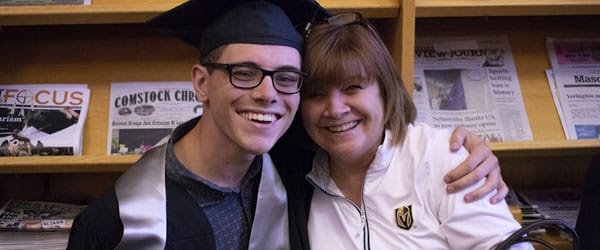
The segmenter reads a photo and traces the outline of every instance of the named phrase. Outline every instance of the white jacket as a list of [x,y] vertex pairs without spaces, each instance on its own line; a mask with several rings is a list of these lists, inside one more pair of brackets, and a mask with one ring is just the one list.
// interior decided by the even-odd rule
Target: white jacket
[[329,176],[328,159],[324,152],[319,152],[313,162],[313,169],[307,177],[315,187],[311,205],[308,227],[311,248],[316,250],[328,249],[489,249],[521,227],[513,218],[505,202],[494,205],[488,201],[493,194],[472,203],[464,203],[463,196],[483,184],[484,180],[460,192],[449,195],[446,191],[443,176],[462,161],[469,154],[464,148],[455,153],[450,152],[449,145],[450,131],[434,129],[425,125],[409,125],[405,141],[395,148],[390,145],[391,133],[387,130],[385,138],[368,170],[363,190],[362,208],[358,208],[349,200],[345,199],[337,186]]

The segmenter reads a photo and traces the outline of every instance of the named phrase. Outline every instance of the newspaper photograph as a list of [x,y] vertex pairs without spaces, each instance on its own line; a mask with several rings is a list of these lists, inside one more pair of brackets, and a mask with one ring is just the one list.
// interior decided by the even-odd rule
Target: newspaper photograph
[[20,85],[0,85],[0,156],[28,156],[37,155],[41,156],[52,155],[81,155],[83,131],[89,105],[90,91],[85,84],[24,84]]
[[202,114],[203,108],[202,103],[197,101],[191,82],[121,82],[111,84],[107,151],[108,155],[121,154],[142,154],[154,146],[169,134],[178,125]]
[[422,122],[437,128],[452,128],[461,126],[480,136],[487,142],[517,141],[534,140],[524,105],[519,82],[510,46],[506,36],[486,36],[484,37],[417,37],[415,43],[415,56],[414,89],[413,98],[418,110],[417,122]]
[[75,205],[63,203],[18,200],[10,199],[0,210],[0,231],[43,231],[66,230],[70,229],[74,218],[87,206],[83,205]]
[[557,107],[565,133],[566,139],[596,139],[600,138],[600,38],[591,39],[579,38],[560,39],[552,38],[547,38],[546,43],[548,54],[552,67],[551,73],[547,73],[548,79],[551,89],[554,88],[556,92],[555,102],[558,102]]

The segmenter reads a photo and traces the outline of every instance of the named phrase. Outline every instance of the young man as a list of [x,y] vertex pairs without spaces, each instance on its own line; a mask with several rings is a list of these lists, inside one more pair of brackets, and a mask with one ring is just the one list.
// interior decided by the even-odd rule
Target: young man
[[[151,150],[117,180],[114,189],[92,204],[75,220],[69,240],[69,249],[277,249],[307,249],[306,219],[308,211],[299,196],[305,196],[304,165],[308,170],[311,154],[298,156],[302,152],[293,146],[295,138],[290,136],[272,151],[273,161],[267,153],[291,125],[299,104],[299,92],[304,75],[300,69],[303,38],[294,27],[327,17],[328,13],[312,0],[261,1],[221,0],[191,0],[151,20],[150,25],[166,30],[198,48],[201,56],[200,63],[192,67],[192,80],[197,96],[204,104],[204,114],[176,128],[168,142]],[[484,144],[474,138],[467,140],[464,131],[458,133],[458,141],[478,144],[470,149],[477,153],[474,160],[487,158],[486,167],[475,170],[492,173],[492,188],[503,185],[495,159]]]

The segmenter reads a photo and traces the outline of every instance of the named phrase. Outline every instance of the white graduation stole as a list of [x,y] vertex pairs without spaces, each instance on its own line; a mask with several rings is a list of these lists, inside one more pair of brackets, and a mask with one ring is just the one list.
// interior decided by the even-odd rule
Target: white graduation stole
[[[123,237],[115,249],[164,249],[166,242],[166,202],[165,179],[165,161],[167,144],[163,144],[145,153],[130,169],[120,176],[115,185],[115,191],[119,205],[119,212],[124,228]],[[289,249],[289,235],[287,201],[287,195],[283,184],[268,154],[263,154],[263,164],[261,174],[261,180],[259,185],[256,210],[250,236],[249,249]]]

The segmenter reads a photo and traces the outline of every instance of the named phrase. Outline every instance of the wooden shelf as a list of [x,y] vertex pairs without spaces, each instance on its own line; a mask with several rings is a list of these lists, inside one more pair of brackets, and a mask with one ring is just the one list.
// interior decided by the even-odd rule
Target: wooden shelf
[[[85,155],[81,156],[65,156],[3,157],[0,163],[0,174],[15,173],[76,173],[99,172],[121,172],[129,168],[133,163],[139,159],[138,155],[113,156],[101,155]],[[512,158],[544,156],[551,156],[555,157],[566,156],[590,156],[598,153],[600,146],[600,140],[578,140],[570,142],[567,145],[564,140],[554,140],[556,141],[491,143],[490,146],[497,156],[503,158]]]
[[480,16],[531,16],[554,15],[589,15],[600,14],[600,1],[594,0],[546,0],[534,1],[512,0],[415,0],[416,13],[416,17],[457,17]]
[[[183,0],[147,0],[142,2],[134,1],[112,0],[93,0],[91,5],[63,5],[41,6],[6,6],[0,7],[0,25],[53,25],[76,24],[106,24],[129,23],[142,23],[151,18],[184,2]],[[395,0],[353,0],[349,1],[339,0],[320,0],[320,4],[333,12],[348,11],[358,11],[362,13],[367,17],[375,18],[394,17],[398,16],[399,6],[399,1]]]
[[108,112],[110,91],[110,82],[147,81],[190,81],[189,70],[197,60],[197,53],[195,49],[176,39],[164,35],[150,29],[141,24],[83,25],[6,27],[0,34],[0,84],[50,83],[87,83],[91,91],[91,99],[83,134],[83,156],[11,157],[0,157],[0,173],[43,173],[117,171],[122,171],[131,165],[140,156],[107,156]]
[[[178,40],[151,30],[143,24],[148,19],[184,2],[186,0],[148,0],[143,2],[122,0],[94,0],[91,6],[0,6],[0,83],[7,84],[31,83],[87,83],[92,90],[90,108],[84,131],[83,156],[15,157],[0,157],[0,174],[34,173],[97,174],[101,172],[113,173],[127,170],[140,156],[106,156],[109,87],[111,82],[142,81],[189,81],[189,67],[198,60],[196,50]],[[592,35],[600,36],[597,26],[600,21],[600,0],[548,0],[534,1],[510,0],[318,0],[322,5],[334,13],[344,11],[358,11],[368,18],[377,18],[377,24],[396,61],[401,68],[403,78],[407,84],[411,83],[413,72],[414,35],[441,36],[470,36],[507,34],[512,47],[528,117],[533,131],[534,141],[491,143],[490,147],[501,158],[506,179],[518,180],[519,186],[535,185],[530,179],[540,181],[539,174],[549,174],[545,184],[549,186],[557,183],[549,179],[558,175],[550,171],[543,172],[546,165],[559,166],[555,171],[561,174],[573,174],[564,185],[581,183],[580,178],[591,155],[600,153],[600,140],[566,140],[550,94],[544,71],[550,67],[546,54],[544,41],[546,37],[580,37]],[[569,163],[578,166],[572,172]]]
[[[127,170],[140,156],[106,156],[109,88],[111,82],[144,81],[189,81],[189,69],[197,60],[197,51],[189,45],[151,29],[143,24],[146,20],[183,2],[179,0],[160,1],[156,0],[145,1],[143,6],[130,1],[102,0],[93,0],[92,6],[22,6],[0,7],[0,56],[0,83],[15,84],[38,83],[87,83],[91,90],[91,100],[84,131],[82,156],[10,157],[2,157],[0,163],[0,173],[77,173],[100,172],[119,172]],[[325,0],[319,2],[332,12],[347,11],[359,11],[366,17],[391,19],[398,16],[400,3],[396,0]],[[405,35],[413,35],[410,29]]]
[[74,173],[97,172],[122,172],[130,167],[141,156],[137,155],[118,155],[114,156],[84,155],[82,156],[43,156],[21,157],[3,157],[0,166],[0,174],[15,173]]
[[544,156],[589,156],[597,154],[600,152],[600,140],[596,139],[588,139],[584,140],[552,140],[523,142],[514,142],[490,143],[490,147],[498,157],[504,158],[505,157],[521,157]]
[[68,24],[94,24],[117,23],[141,23],[148,19],[180,4],[185,1],[179,0],[148,0],[143,2],[133,1],[109,0],[93,0],[91,5],[63,5],[41,6],[8,6],[0,7],[0,25],[45,25]]
[[393,18],[398,17],[400,9],[400,0],[317,0],[321,5],[333,13],[353,11],[362,13],[364,17],[371,18]]
[[540,16],[538,17],[456,17],[434,18],[418,18],[416,22],[416,36],[456,36],[507,35],[510,43],[518,75],[525,107],[532,131],[534,140],[525,142],[513,142],[491,143],[490,146],[497,155],[502,158],[510,157],[551,156],[587,156],[600,153],[600,140],[566,140],[551,94],[544,70],[551,68],[544,41],[548,37],[587,37],[591,34],[597,34],[597,23],[600,23],[600,16]]

